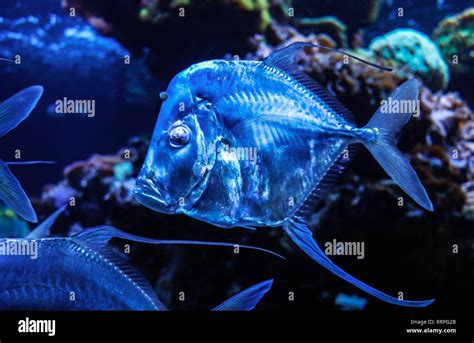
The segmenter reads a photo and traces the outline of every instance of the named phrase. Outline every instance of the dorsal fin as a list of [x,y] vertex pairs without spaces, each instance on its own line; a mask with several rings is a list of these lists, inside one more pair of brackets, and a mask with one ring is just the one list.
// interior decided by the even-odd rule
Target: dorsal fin
[[292,216],[295,222],[307,224],[310,219],[310,215],[314,214],[315,209],[322,199],[334,185],[348,164],[355,156],[358,149],[358,145],[351,145],[346,147],[327,171],[321,179],[313,188],[303,203]]
[[350,123],[356,123],[353,114],[344,106],[339,102],[335,96],[301,70],[297,63],[301,52],[303,48],[308,47],[314,48],[315,47],[329,50],[344,54],[371,66],[385,70],[392,70],[388,68],[379,66],[370,62],[361,59],[353,55],[343,51],[313,44],[300,42],[296,42],[286,47],[275,51],[262,61],[263,63],[271,67],[273,67],[285,72],[306,88],[315,94],[322,100],[337,114]]
[[216,246],[222,246],[235,248],[237,246],[240,248],[255,250],[267,253],[280,258],[285,260],[285,258],[277,253],[266,249],[252,246],[223,242],[211,242],[203,241],[181,240],[165,240],[143,237],[128,233],[111,226],[104,225],[88,229],[71,237],[77,241],[92,244],[96,246],[105,246],[110,239],[115,238],[120,238],[143,243],[154,244],[193,245]]
[[71,239],[84,246],[86,246],[98,254],[117,269],[136,286],[140,289],[143,294],[153,305],[155,310],[162,311],[168,310],[164,304],[159,299],[154,289],[150,284],[137,269],[128,263],[125,259],[115,252],[113,250],[107,243],[114,237],[119,237],[121,232],[120,230],[110,226],[102,226],[89,229],[72,236]]
[[121,271],[126,278],[127,278],[134,284],[143,292],[144,296],[148,298],[155,308],[155,310],[162,311],[167,311],[168,309],[162,302],[149,282],[139,271],[125,260],[125,259],[115,252],[108,246],[104,246],[97,248],[93,246],[88,246],[95,251],[106,260]]
[[347,52],[342,50],[319,45],[310,43],[297,42],[291,44],[286,47],[279,49],[275,51],[267,57],[264,62],[271,62],[266,64],[274,65],[273,63],[288,65],[297,62],[297,55],[302,48],[307,47],[314,48],[318,48],[328,50],[342,54],[348,56],[368,65],[382,70],[391,72],[393,70],[391,68],[379,65],[368,61]]
[[[107,244],[110,239],[115,238],[120,238],[138,242],[154,244],[173,244],[196,245],[205,245],[228,246],[235,247],[233,243],[176,240],[161,240],[142,237],[125,232],[111,226],[98,226],[84,231],[71,237],[76,242],[84,244],[91,249],[95,251],[121,271],[127,277],[144,292],[145,295],[151,300],[158,310],[168,310],[159,299],[155,292],[147,280],[132,266],[111,249]],[[253,307],[268,290],[271,286],[266,284],[254,290],[249,289],[247,293],[240,295],[237,299],[244,299],[248,300],[244,304],[242,300],[242,306],[251,306],[252,299],[254,299]],[[243,245],[238,245],[239,247],[253,249],[262,251],[284,258],[276,253],[261,248]]]

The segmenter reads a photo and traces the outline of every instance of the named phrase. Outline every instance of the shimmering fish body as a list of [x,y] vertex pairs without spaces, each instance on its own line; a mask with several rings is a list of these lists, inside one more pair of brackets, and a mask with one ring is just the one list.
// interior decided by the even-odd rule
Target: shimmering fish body
[[[409,162],[395,146],[399,132],[412,115],[411,111],[384,112],[380,108],[365,127],[357,127],[351,113],[329,92],[300,71],[296,63],[298,53],[312,45],[303,43],[296,43],[275,52],[263,61],[234,61],[216,60],[203,62],[192,66],[175,76],[167,90],[167,97],[162,106],[148,153],[137,183],[136,198],[144,205],[163,213],[182,213],[221,227],[263,227],[282,226],[299,247],[319,263],[341,277],[384,301],[407,306],[427,306],[431,301],[405,301],[387,295],[359,281],[332,263],[315,242],[307,223],[321,197],[327,193],[352,156],[351,146],[361,142],[372,154],[384,169],[410,197],[427,210],[433,210],[430,200]],[[416,80],[409,80],[399,87],[391,97],[394,101],[417,102],[418,92]]]

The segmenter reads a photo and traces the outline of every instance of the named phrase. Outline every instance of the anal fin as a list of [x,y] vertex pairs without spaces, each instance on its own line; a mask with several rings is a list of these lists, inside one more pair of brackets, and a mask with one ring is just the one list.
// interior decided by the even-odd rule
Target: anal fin
[[349,145],[349,146],[341,148],[341,152],[332,165],[328,169],[319,182],[315,185],[311,191],[306,197],[304,202],[299,207],[292,216],[298,222],[308,222],[311,216],[324,196],[334,185],[349,163],[354,157],[358,149],[358,145]]
[[434,302],[435,299],[418,301],[408,300],[400,300],[384,293],[368,285],[354,277],[333,263],[324,253],[313,238],[311,230],[304,224],[295,222],[291,220],[286,224],[284,225],[284,229],[295,243],[307,254],[314,260],[329,271],[362,290],[375,297],[388,303],[402,306],[413,307],[425,307]]

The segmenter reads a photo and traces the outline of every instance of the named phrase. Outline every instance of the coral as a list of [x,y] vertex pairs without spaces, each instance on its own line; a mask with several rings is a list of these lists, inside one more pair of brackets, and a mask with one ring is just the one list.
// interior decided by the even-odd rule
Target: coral
[[[445,59],[454,73],[461,74],[466,74],[474,75],[474,8],[469,8],[459,14],[445,18],[440,22],[433,32],[433,38],[435,42],[439,47]],[[455,55],[457,58],[457,63],[453,63]]]
[[434,90],[445,89],[449,81],[449,69],[440,52],[436,45],[431,41],[429,37],[417,31],[410,29],[397,29],[373,40],[369,46],[370,51],[377,57],[383,58],[386,62],[398,67],[407,67],[415,74],[422,78],[425,84]]
[[127,161],[128,162],[122,162],[114,165],[114,176],[116,181],[123,181],[133,174],[133,165],[132,163]]
[[339,20],[335,17],[331,16],[324,16],[326,17],[296,19],[295,24],[299,27],[308,27],[315,31],[319,33],[325,33],[327,34],[336,41],[339,47],[348,48],[348,41],[346,33],[347,27]]
[[361,0],[357,1],[347,0],[320,0],[318,1],[295,1],[293,5],[295,13],[295,17],[301,19],[325,16],[333,16],[342,22],[347,26],[348,35],[350,36],[363,26],[376,22],[379,16],[381,0]]
[[177,12],[181,11],[182,16],[186,16],[186,11],[201,8],[205,10],[215,6],[226,11],[228,7],[232,11],[243,14],[250,13],[252,14],[253,19],[250,23],[255,31],[263,31],[270,22],[271,18],[269,11],[269,5],[267,0],[208,0],[205,2],[201,1],[183,0],[175,0],[168,3],[157,0],[141,1],[139,15],[141,20],[157,23],[163,22],[169,19],[173,12]]
[[[435,187],[440,185],[440,175],[445,179],[449,178],[457,184],[456,192],[463,195],[458,198],[461,202],[462,213],[469,218],[474,218],[474,200],[472,196],[472,184],[474,180],[474,114],[467,104],[455,93],[448,93],[444,94],[440,92],[433,94],[426,87],[421,93],[421,103],[422,117],[429,122],[425,135],[426,142],[433,151],[436,146],[438,150],[436,154],[427,154],[427,147],[424,154],[417,159],[426,158],[434,162],[431,174],[438,177],[433,177],[428,181]],[[435,165],[446,165],[445,170],[441,172],[435,170]]]
[[39,207],[41,212],[46,214],[66,203],[70,204],[66,221],[68,228],[78,223],[82,227],[86,227],[106,223],[112,217],[112,213],[118,207],[133,203],[132,196],[135,185],[134,172],[140,168],[146,148],[142,146],[144,140],[132,139],[128,147],[121,149],[114,155],[93,155],[88,160],[75,162],[64,168],[64,179],[55,185],[46,185],[40,199],[34,199],[32,204]]

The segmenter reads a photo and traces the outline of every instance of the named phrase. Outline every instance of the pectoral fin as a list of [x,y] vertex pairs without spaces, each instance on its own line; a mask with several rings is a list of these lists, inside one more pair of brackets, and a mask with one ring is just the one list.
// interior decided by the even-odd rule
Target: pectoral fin
[[35,212],[28,197],[19,182],[11,172],[6,164],[2,161],[0,161],[0,200],[1,200],[18,215],[31,222],[37,222],[37,217]]
[[0,137],[5,135],[20,124],[23,120],[27,118],[30,113],[36,105],[43,92],[43,86],[31,86],[17,93],[0,104]]

